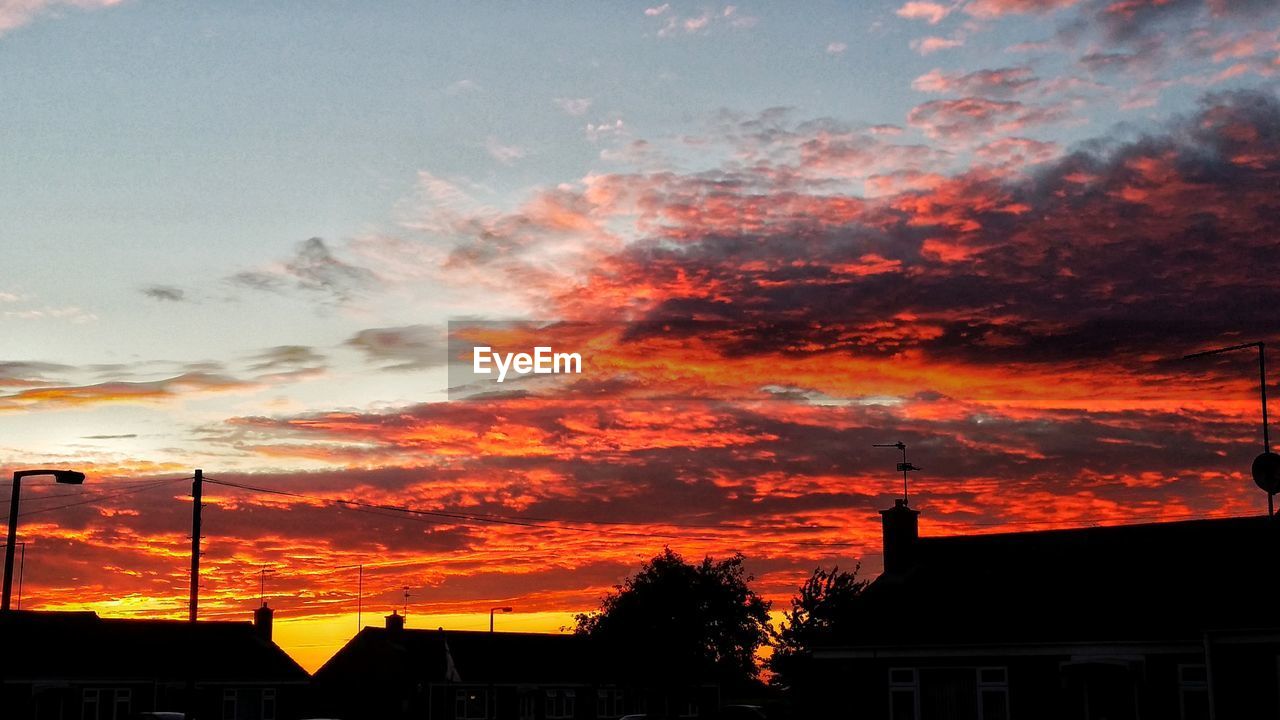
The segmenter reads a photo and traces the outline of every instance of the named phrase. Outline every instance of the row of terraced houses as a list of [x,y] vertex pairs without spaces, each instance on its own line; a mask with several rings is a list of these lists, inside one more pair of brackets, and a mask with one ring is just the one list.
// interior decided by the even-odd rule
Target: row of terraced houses
[[[1280,718],[1280,621],[1276,620],[1273,560],[1280,540],[1280,523],[1269,516],[948,537],[920,537],[919,512],[900,500],[883,515],[884,571],[866,590],[858,610],[813,655],[787,704],[769,710],[793,718],[904,720],[1214,720]],[[185,711],[198,720],[296,720],[319,717],[353,720],[603,720],[631,715],[708,720],[720,717],[729,698],[713,683],[655,672],[638,682],[619,669],[625,667],[578,635],[408,629],[394,611],[383,627],[365,627],[312,676],[272,642],[272,611],[264,604],[249,622],[110,619],[86,612],[12,612],[0,614],[0,717],[4,720],[131,720],[150,712]]]

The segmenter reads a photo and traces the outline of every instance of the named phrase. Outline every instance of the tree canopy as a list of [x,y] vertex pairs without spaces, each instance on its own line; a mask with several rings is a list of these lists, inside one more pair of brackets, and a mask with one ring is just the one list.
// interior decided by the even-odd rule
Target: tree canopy
[[753,578],[745,572],[741,553],[719,562],[707,557],[697,564],[690,564],[668,547],[605,597],[599,611],[576,616],[576,631],[597,640],[636,675],[713,679],[726,684],[746,684],[758,678],[757,651],[770,637],[769,604],[747,586]]
[[773,674],[771,683],[784,688],[792,687],[796,678],[803,672],[811,651],[815,645],[830,637],[838,629],[841,619],[849,616],[868,582],[857,577],[860,566],[856,566],[852,572],[841,571],[835,566],[829,572],[818,567],[799,589],[799,594],[791,598],[791,611],[784,611],[784,621],[773,635],[774,651],[766,663]]

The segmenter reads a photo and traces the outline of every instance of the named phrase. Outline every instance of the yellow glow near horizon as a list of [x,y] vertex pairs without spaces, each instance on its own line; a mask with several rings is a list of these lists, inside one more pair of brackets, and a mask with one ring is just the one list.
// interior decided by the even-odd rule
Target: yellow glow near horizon
[[[275,619],[273,638],[275,642],[309,672],[313,673],[354,636],[357,630],[356,616],[353,612],[339,615],[328,615]],[[574,612],[538,612],[526,613],[495,614],[495,630],[510,632],[534,632],[557,633],[563,628],[567,631],[573,627]],[[488,613],[444,614],[415,614],[411,612],[405,626],[411,629],[434,629],[487,631],[489,627]],[[380,612],[366,612],[362,618],[364,626],[380,627],[384,626],[384,614]]]
[[[274,626],[273,640],[310,673],[314,673],[343,646],[353,638],[357,630],[355,614],[346,614],[277,619]],[[549,633],[570,632],[574,623],[574,612],[541,612],[525,613],[495,614],[495,630],[507,632],[532,632]],[[406,624],[409,629],[434,629],[488,631],[488,614],[462,614],[432,614],[410,615]],[[384,616],[379,612],[364,613],[363,626],[380,627],[384,626]],[[783,619],[781,611],[770,611],[770,619],[775,628]],[[771,648],[765,647],[759,655],[763,659],[771,653]]]

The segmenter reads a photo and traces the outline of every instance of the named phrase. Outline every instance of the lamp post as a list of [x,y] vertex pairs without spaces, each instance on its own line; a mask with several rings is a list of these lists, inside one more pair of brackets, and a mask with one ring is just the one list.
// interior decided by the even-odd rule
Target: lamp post
[[10,609],[17,522],[19,512],[20,482],[23,477],[45,475],[52,475],[57,483],[66,484],[83,484],[86,475],[78,471],[39,469],[17,471],[13,474],[11,499],[9,514],[5,555],[5,567],[2,598],[0,596],[0,611],[6,612]]
[[509,606],[505,607],[495,607],[490,609],[490,616],[489,631],[494,633],[494,616],[495,612],[508,613],[512,612],[513,608]]
[[1258,351],[1259,373],[1260,381],[1261,419],[1263,442],[1263,452],[1254,459],[1251,470],[1255,483],[1268,494],[1268,516],[1275,516],[1274,497],[1280,490],[1280,456],[1272,452],[1270,444],[1266,384],[1265,343],[1260,340],[1231,346],[1213,349],[1185,355],[1184,360],[1206,357],[1234,351],[1256,347]]

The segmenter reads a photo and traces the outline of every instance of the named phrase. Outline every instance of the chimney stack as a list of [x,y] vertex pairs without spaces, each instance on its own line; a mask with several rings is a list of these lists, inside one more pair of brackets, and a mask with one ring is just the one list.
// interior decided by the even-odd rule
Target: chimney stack
[[896,499],[894,507],[879,511],[882,516],[884,574],[889,575],[902,575],[909,571],[915,563],[918,538],[918,519],[919,511],[911,509],[905,499]]
[[386,630],[390,633],[398,633],[404,629],[405,616],[401,616],[393,609],[393,613],[385,617],[386,623]]
[[262,605],[254,611],[254,625],[260,637],[268,642],[272,642],[273,611],[264,600]]

